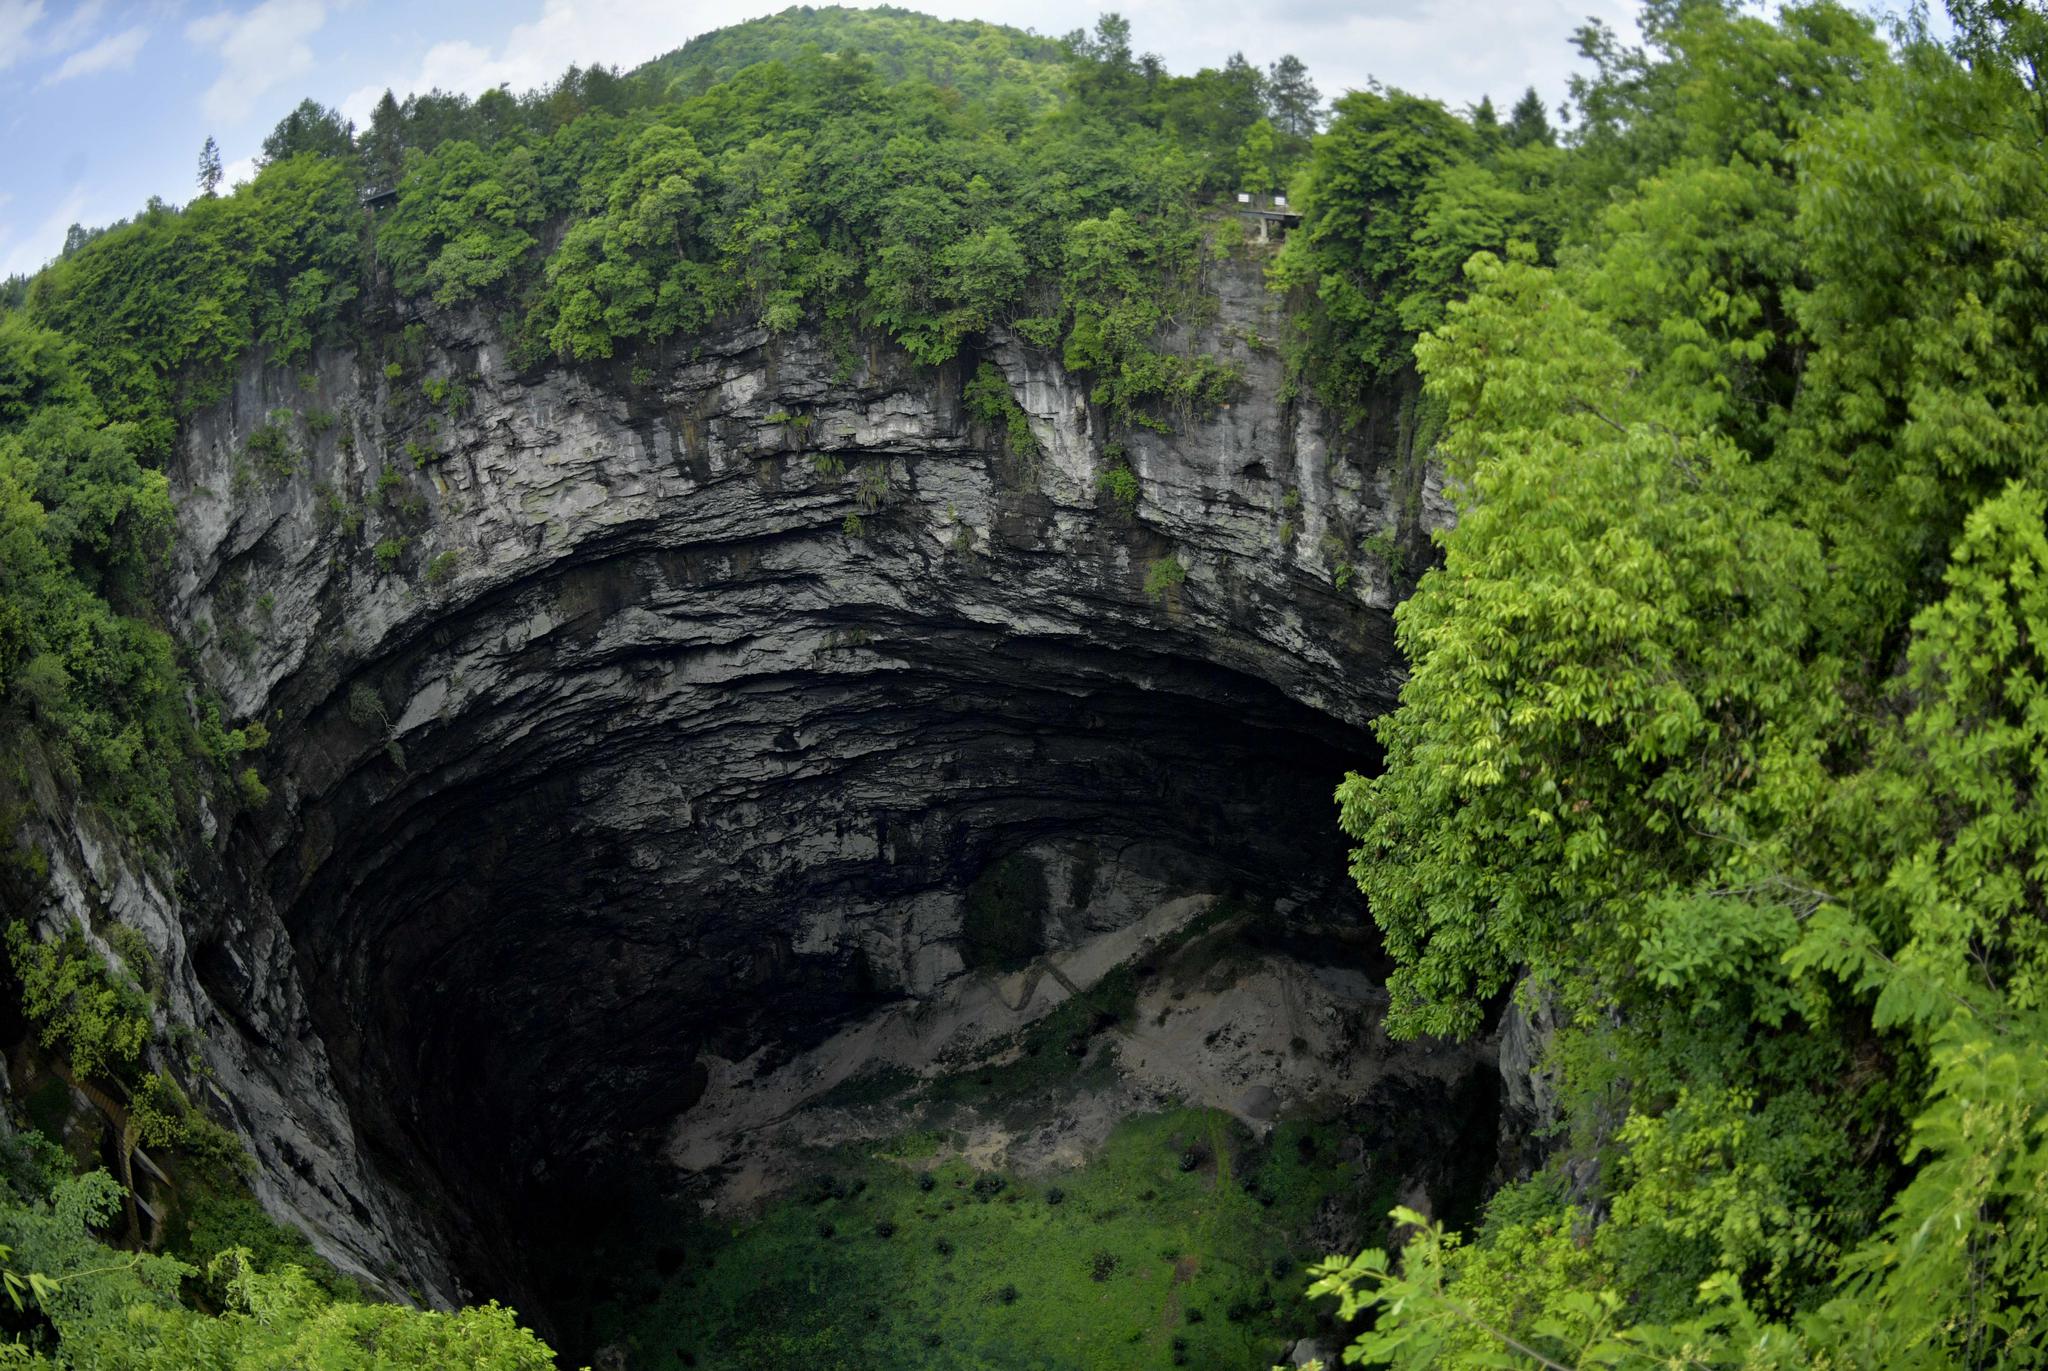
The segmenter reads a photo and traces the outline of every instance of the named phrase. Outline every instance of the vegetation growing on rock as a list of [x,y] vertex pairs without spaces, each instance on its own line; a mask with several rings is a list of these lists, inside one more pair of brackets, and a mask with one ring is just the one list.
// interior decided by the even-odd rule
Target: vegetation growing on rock
[[[1821,2],[1762,18],[1716,0],[1656,0],[1640,52],[1592,26],[1563,135],[1525,98],[1508,119],[1379,88],[1342,97],[1325,132],[1299,64],[1171,76],[1133,50],[1121,19],[1060,42],[886,12],[809,11],[716,35],[635,73],[576,71],[534,96],[387,98],[361,136],[309,101],[277,127],[253,185],[197,200],[88,235],[0,306],[0,728],[144,841],[169,842],[201,798],[263,806],[260,722],[231,729],[187,679],[155,598],[173,518],[164,471],[186,417],[220,397],[245,354],[287,365],[351,340],[395,383],[418,373],[419,337],[385,328],[396,305],[495,319],[523,361],[645,374],[714,323],[880,337],[926,366],[961,365],[967,413],[1019,460],[1039,455],[1027,419],[981,347],[1006,333],[1083,374],[1111,436],[1173,425],[1230,397],[1232,369],[1181,349],[1206,253],[1238,250],[1206,220],[1204,201],[1248,178],[1293,186],[1303,217],[1271,273],[1295,312],[1294,371],[1349,426],[1392,410],[1444,460],[1461,514],[1398,620],[1414,676],[1383,730],[1387,769],[1341,789],[1342,820],[1393,960],[1391,1031],[1455,1036],[1480,1030],[1511,993],[1556,1011],[1557,1150],[1462,1239],[1412,1213],[1404,1251],[1331,1262],[1318,1287],[1368,1324],[1358,1354],[1391,1365],[2035,1366],[2048,1320],[2044,901],[2048,454],[2046,18],[2016,0],[1954,0],[1952,43]],[[236,1215],[194,1213],[188,1236],[233,1239],[226,1257],[117,1252],[93,1235],[123,1204],[115,1181],[73,1169],[32,1136],[9,1145],[0,1228],[23,1307],[8,1333],[33,1355],[90,1365],[313,1365],[375,1350],[390,1365],[544,1366],[548,1351],[496,1305],[441,1315],[368,1300],[312,1274],[288,1242],[242,1242]],[[900,1304],[984,1239],[982,1208],[1040,1237],[1051,1270],[995,1276],[896,1337],[981,1339],[1006,1320],[1066,1319],[1059,1297],[1178,1277],[1155,1228],[1085,1231],[1117,1166],[1040,1193],[1016,1181],[875,1171],[869,1202],[828,1221],[770,1217],[757,1249]],[[123,1077],[168,1120],[191,1107],[148,1060],[150,1004],[76,932],[41,944],[15,924],[8,949],[35,1027],[82,1077]],[[866,1346],[796,1286],[714,1290],[697,1317],[782,1357]],[[1003,965],[1036,950],[1010,918],[1042,893],[1011,878],[991,882],[972,936],[977,960]],[[294,430],[275,418],[242,435],[251,485],[298,476]],[[1096,472],[1104,510],[1135,520],[1143,492],[1113,436]],[[1152,1356],[1219,1355],[1231,1307],[1145,1344]],[[1142,1183],[1163,1195],[1230,1151],[1146,1152]],[[1170,600],[1188,568],[1157,557],[1142,586]],[[404,758],[377,698],[347,712]],[[457,416],[463,383],[424,377],[417,394]],[[968,1214],[948,1230],[930,1197],[957,1179]],[[412,532],[365,551],[384,572],[408,562]],[[1410,569],[1392,540],[1359,545],[1392,578]],[[841,1262],[884,1241],[917,1263]],[[446,582],[461,554],[442,548],[423,575]],[[1385,403],[1420,373],[1426,403]]]

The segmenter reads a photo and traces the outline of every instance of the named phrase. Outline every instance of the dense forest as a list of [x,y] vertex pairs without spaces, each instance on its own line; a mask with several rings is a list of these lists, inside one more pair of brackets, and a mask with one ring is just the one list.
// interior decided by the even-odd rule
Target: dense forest
[[[255,180],[84,233],[43,273],[0,290],[0,721],[10,753],[45,755],[139,842],[166,843],[195,819],[191,796],[262,806],[262,723],[221,718],[160,621],[157,582],[175,525],[163,467],[185,418],[221,396],[245,353],[289,366],[324,345],[395,357],[409,301],[472,311],[499,327],[522,367],[591,367],[631,387],[715,325],[886,341],[933,366],[1001,327],[1083,376],[1113,427],[1166,430],[1232,395],[1233,368],[1164,341],[1201,302],[1202,263],[1237,246],[1219,196],[1286,189],[1303,217],[1268,272],[1291,312],[1290,373],[1341,424],[1362,424],[1376,394],[1421,377],[1419,441],[1446,472],[1460,512],[1397,618],[1411,678],[1380,729],[1387,765],[1338,792],[1358,878],[1395,964],[1390,1031],[1468,1036],[1515,1003],[1556,1027],[1544,1064],[1559,1114],[1545,1162],[1460,1235],[1403,1211],[1399,1250],[1332,1257],[1316,1282],[1357,1324],[1364,1363],[1408,1367],[2029,1367],[2048,1354],[2048,245],[2048,17],[2023,0],[1952,0],[1942,34],[1825,2],[1766,16],[1721,0],[1651,0],[1638,48],[1594,24],[1557,127],[1535,96],[1460,110],[1389,86],[1322,99],[1296,61],[1168,74],[1115,15],[1061,41],[894,11],[805,10],[709,35],[636,71],[574,70],[542,92],[386,97],[365,130],[308,101],[276,127]],[[443,1315],[368,1300],[234,1194],[235,1146],[144,1062],[147,971],[14,932],[9,949],[27,1013],[81,1074],[123,1079],[152,1105],[142,1123],[214,1160],[224,1218],[166,1254],[114,1251],[92,1235],[121,1205],[119,1186],[31,1139],[5,1155],[8,1351],[32,1364],[155,1367],[552,1365],[547,1349],[496,1305]],[[35,880],[35,853],[15,852],[6,881]]]

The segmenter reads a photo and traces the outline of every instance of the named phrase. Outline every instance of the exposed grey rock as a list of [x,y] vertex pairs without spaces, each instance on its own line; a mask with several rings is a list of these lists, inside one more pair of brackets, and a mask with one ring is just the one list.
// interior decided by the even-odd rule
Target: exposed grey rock
[[[1550,1145],[1548,1141],[1560,1119],[1553,1071],[1543,1061],[1557,1030],[1555,1003],[1525,983],[1518,986],[1503,1015],[1499,1032],[1498,1064],[1502,1082],[1503,1142],[1509,1153],[1503,1158],[1511,1175],[1524,1178],[1540,1164]],[[1532,1007],[1524,1007],[1524,999],[1535,995]]]
[[1319,1339],[1313,1338],[1303,1338],[1292,1344],[1287,1353],[1287,1364],[1296,1367],[1335,1367],[1338,1363],[1338,1353]]
[[[241,921],[232,936],[187,925],[196,903],[180,900],[163,873],[150,869],[124,840],[57,783],[40,757],[29,757],[33,809],[22,836],[50,860],[49,902],[24,914],[53,934],[74,921],[110,962],[114,951],[94,931],[117,922],[135,929],[148,941],[165,985],[155,1011],[161,1023],[198,1030],[185,1041],[200,1067],[196,1075],[185,1060],[154,1063],[172,1068],[249,1142],[258,1164],[249,1178],[257,1196],[270,1210],[304,1225],[323,1253],[344,1269],[369,1278],[396,1295],[412,1289],[447,1300],[458,1288],[439,1236],[424,1227],[416,1209],[366,1166],[352,1121],[311,1021],[290,943],[275,917]],[[208,936],[213,966],[203,969],[194,958],[193,932]]]
[[[269,724],[267,809],[218,817],[175,892],[70,818],[46,824],[65,906],[101,901],[145,931],[175,973],[171,1015],[205,1029],[205,1057],[262,1165],[262,1197],[345,1267],[441,1300],[462,1295],[450,1258],[510,1270],[531,1197],[563,1186],[626,1139],[658,1134],[703,1088],[697,1055],[792,1051],[859,1006],[926,992],[962,971],[961,894],[995,861],[1023,852],[1045,876],[1044,941],[1069,946],[1182,892],[1236,888],[1307,918],[1360,917],[1328,799],[1343,770],[1375,761],[1363,725],[1392,703],[1402,675],[1390,628],[1397,583],[1360,545],[1385,534],[1416,560],[1447,511],[1436,481],[1403,453],[1397,400],[1361,435],[1345,438],[1290,387],[1270,346],[1284,326],[1254,266],[1217,268],[1218,313],[1192,339],[1240,365],[1245,384],[1222,411],[1118,435],[1053,358],[999,335],[981,357],[921,370],[887,347],[736,330],[605,370],[517,372],[487,319],[432,315],[426,366],[390,380],[380,357],[330,350],[300,373],[248,361],[229,400],[191,422],[171,474],[180,514],[172,609],[231,716]],[[964,413],[963,384],[983,359],[1000,368],[1042,451],[1019,459]],[[282,409],[303,451],[290,476],[250,468],[247,436]],[[1112,436],[1124,445],[1142,494],[1129,515],[1097,487]],[[466,389],[462,413],[426,402],[426,376]],[[1155,596],[1147,575],[1170,557],[1186,576]]]

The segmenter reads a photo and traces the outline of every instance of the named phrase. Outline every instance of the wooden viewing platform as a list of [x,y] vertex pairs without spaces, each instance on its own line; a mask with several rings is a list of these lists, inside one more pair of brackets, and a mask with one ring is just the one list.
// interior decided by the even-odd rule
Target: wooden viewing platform
[[1235,193],[1232,206],[1248,227],[1256,230],[1258,241],[1262,243],[1277,242],[1283,239],[1288,231],[1301,223],[1301,213],[1290,206],[1285,194],[1262,194],[1240,191]]

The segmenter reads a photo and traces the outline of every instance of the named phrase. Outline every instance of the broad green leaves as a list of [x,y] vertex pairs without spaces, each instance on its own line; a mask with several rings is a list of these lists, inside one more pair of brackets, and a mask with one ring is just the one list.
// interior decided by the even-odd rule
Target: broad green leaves
[[1527,261],[1473,263],[1481,293],[1418,351],[1419,365],[1451,407],[1448,459],[1464,481],[1460,527],[1446,540],[1447,563],[1398,614],[1400,640],[1415,665],[1401,711],[1384,722],[1387,773],[1341,789],[1345,827],[1364,842],[1355,869],[1398,956],[1393,1024],[1414,1032],[1466,1031],[1480,1007],[1527,963],[1540,973],[1633,965],[1646,934],[1673,941],[1671,912],[1647,922],[1643,903],[1713,868],[1738,873],[1745,845],[1780,811],[1802,812],[1810,800],[1809,747],[1782,728],[1830,712],[1825,670],[1807,659],[1804,603],[1822,570],[1815,538],[1767,514],[1753,467],[1719,437],[1656,405],[1637,380],[1643,366],[1554,274]]
[[[1466,1248],[1426,1228],[1391,1267],[1331,1272],[1333,1281],[1378,1284],[1368,1358],[1399,1365],[2035,1366],[2048,1339],[2048,1091],[2040,1014],[2048,984],[2048,405],[2048,236],[2038,80],[2023,60],[2031,23],[1966,25],[1969,66],[1920,39],[1887,58],[1854,15],[1805,5],[1768,24],[1708,5],[1656,7],[1647,24],[1662,60],[1589,39],[1603,72],[1577,94],[1587,118],[1558,182],[1622,192],[1580,212],[1551,269],[1525,247],[1465,264],[1472,295],[1415,347],[1429,387],[1451,410],[1443,452],[1459,488],[1461,520],[1397,623],[1414,668],[1399,712],[1382,722],[1387,770],[1338,792],[1358,874],[1397,961],[1389,1026],[1399,1032],[1471,1032],[1489,1000],[1523,977],[1556,1000],[1566,1025],[1554,1047],[1580,1237],[1567,1281],[1487,1264],[1550,1222],[1523,1217]],[[1489,226],[1490,185],[1460,169],[1434,177],[1450,225]]]
[[485,1371],[550,1371],[556,1364],[551,1350],[496,1302],[447,1313],[335,1296],[294,1265],[260,1272],[244,1249],[224,1252],[211,1262],[211,1275],[226,1297],[226,1307],[209,1315],[179,1303],[180,1282],[201,1272],[169,1256],[112,1250],[93,1237],[93,1229],[116,1223],[124,1201],[122,1189],[105,1171],[56,1180],[46,1195],[0,1196],[0,1254],[8,1261],[7,1290],[17,1305],[33,1305],[37,1318],[0,1346],[28,1365],[104,1368],[108,1371],[290,1371],[308,1367],[393,1371],[460,1366]]

